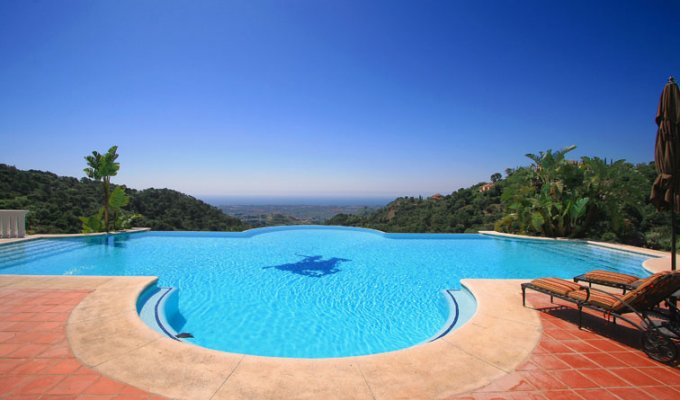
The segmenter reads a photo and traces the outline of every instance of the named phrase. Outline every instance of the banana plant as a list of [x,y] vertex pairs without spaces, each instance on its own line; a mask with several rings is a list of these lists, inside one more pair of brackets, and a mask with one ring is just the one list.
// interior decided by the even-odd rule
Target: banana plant
[[534,162],[532,169],[534,172],[535,178],[542,184],[546,184],[556,180],[561,168],[565,164],[566,158],[566,154],[574,150],[576,146],[572,145],[554,152],[550,149],[544,152],[540,151],[538,155],[530,153],[525,155]]
[[82,231],[84,233],[95,233],[104,231],[104,225],[103,214],[104,212],[102,207],[98,212],[90,216],[86,217],[82,217],[78,218],[81,220],[83,226]]
[[116,229],[128,229],[132,227],[133,221],[141,217],[141,214],[127,212],[123,210],[117,216],[114,221],[114,225]]
[[116,229],[121,229],[120,223],[123,221],[119,219],[121,216],[122,208],[129,204],[129,198],[126,194],[124,190],[121,186],[117,186],[111,193],[109,197],[109,201],[108,205],[112,216],[113,228]]
[[522,229],[546,236],[572,236],[580,232],[579,226],[589,206],[589,199],[581,193],[580,189],[584,180],[584,173],[579,162],[566,160],[566,154],[575,149],[575,146],[569,146],[557,151],[548,150],[537,154],[526,154],[533,162],[533,166],[526,168],[521,168],[506,179],[506,187],[501,199],[505,204],[509,204],[508,208],[518,226]]
[[585,197],[586,198],[579,198],[576,202],[572,203],[569,212],[570,223],[572,227],[576,227],[578,225],[578,221],[584,217],[586,213],[588,202],[589,204],[589,198]]
[[110,208],[109,204],[110,194],[110,183],[111,177],[116,175],[121,165],[116,160],[118,157],[117,150],[118,146],[112,146],[105,155],[93,150],[91,155],[85,157],[88,167],[84,169],[85,174],[91,179],[102,182],[104,194],[103,205],[102,203],[103,213],[103,230],[108,232],[110,228]]

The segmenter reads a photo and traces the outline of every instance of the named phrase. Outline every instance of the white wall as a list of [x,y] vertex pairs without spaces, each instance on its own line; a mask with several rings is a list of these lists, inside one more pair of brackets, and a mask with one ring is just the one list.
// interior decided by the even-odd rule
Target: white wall
[[23,238],[25,235],[25,217],[28,212],[27,210],[0,210],[0,238]]

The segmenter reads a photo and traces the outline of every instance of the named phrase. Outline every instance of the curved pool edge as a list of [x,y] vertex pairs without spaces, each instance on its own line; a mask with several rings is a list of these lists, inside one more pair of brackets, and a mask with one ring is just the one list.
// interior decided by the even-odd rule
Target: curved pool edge
[[[444,324],[437,332],[428,339],[416,345],[420,345],[437,340],[438,340],[464,325],[476,313],[477,305],[474,295],[463,285],[460,290],[453,290],[445,289],[440,292],[447,303],[449,315]],[[466,309],[466,307],[472,307],[471,311]]]
[[305,359],[262,357],[222,352],[172,340],[152,330],[137,316],[136,301],[143,291],[158,280],[154,277],[115,277],[9,276],[0,277],[0,286],[55,287],[92,290],[90,294],[74,309],[67,323],[67,336],[73,352],[81,362],[109,377],[153,393],[173,398],[202,399],[325,397],[330,398],[436,398],[449,396],[478,388],[512,371],[529,356],[541,337],[541,324],[536,311],[521,306],[520,280],[464,280],[460,282],[476,297],[478,305],[477,313],[464,325],[436,341],[393,352],[364,356],[328,359]]
[[[152,283],[146,287],[137,298],[136,305],[137,313],[146,326],[165,337],[178,341],[192,344],[201,347],[205,347],[194,342],[191,335],[188,339],[180,338],[181,329],[170,321],[181,315],[177,305],[179,294],[178,289],[173,287],[162,287]],[[438,340],[465,325],[477,311],[477,302],[475,296],[463,284],[460,289],[454,290],[445,289],[440,291],[442,298],[447,304],[449,314],[444,324],[436,333],[425,340],[404,348],[382,352],[383,353],[399,351]],[[301,358],[318,359],[343,358],[359,356],[373,355],[375,354],[366,354],[362,355],[343,355],[332,357],[318,357],[270,356],[274,358]],[[224,351],[218,349],[212,350]]]
[[181,333],[170,323],[172,314],[178,314],[177,300],[178,302],[178,289],[173,287],[161,287],[154,284],[146,288],[140,295],[136,303],[136,307],[138,314],[144,323],[149,326],[157,332],[173,340],[179,341],[178,335]]

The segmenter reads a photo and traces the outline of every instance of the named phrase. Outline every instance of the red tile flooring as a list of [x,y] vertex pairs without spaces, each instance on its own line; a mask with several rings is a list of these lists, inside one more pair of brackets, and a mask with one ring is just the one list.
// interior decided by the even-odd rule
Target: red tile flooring
[[[516,371],[473,392],[455,397],[455,399],[487,400],[492,399],[593,399],[597,400],[618,399],[680,399],[680,370],[653,361],[638,349],[639,337],[636,331],[622,324],[614,325],[597,316],[584,317],[585,330],[579,330],[576,324],[577,315],[574,308],[557,306],[548,302],[548,297],[540,294],[528,294],[528,299],[539,311],[544,330],[541,341],[527,361],[518,367]],[[68,290],[0,289],[0,399],[138,399],[161,398],[108,378],[80,364],[69,348],[65,333],[65,325],[70,312],[90,292]]]
[[640,335],[636,330],[622,322],[616,325],[609,323],[599,314],[584,315],[584,329],[579,331],[577,323],[578,315],[574,307],[556,300],[556,304],[551,304],[547,295],[528,293],[526,298],[539,312],[544,331],[540,342],[528,359],[512,373],[470,393],[456,396],[456,400],[527,399],[572,399],[615,400],[680,399],[680,370],[651,360],[639,349]]
[[142,399],[161,398],[108,378],[91,369],[84,366],[76,359],[70,349],[66,338],[65,325],[71,310],[90,292],[67,290],[8,289],[0,289],[0,399]]

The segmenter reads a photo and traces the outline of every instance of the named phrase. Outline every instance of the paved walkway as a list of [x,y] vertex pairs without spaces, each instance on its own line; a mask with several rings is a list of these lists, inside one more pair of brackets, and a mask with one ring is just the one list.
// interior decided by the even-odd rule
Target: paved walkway
[[94,370],[83,366],[74,356],[66,338],[66,322],[73,308],[91,293],[86,290],[65,290],[0,288],[0,399],[142,399],[161,398],[103,376]]

